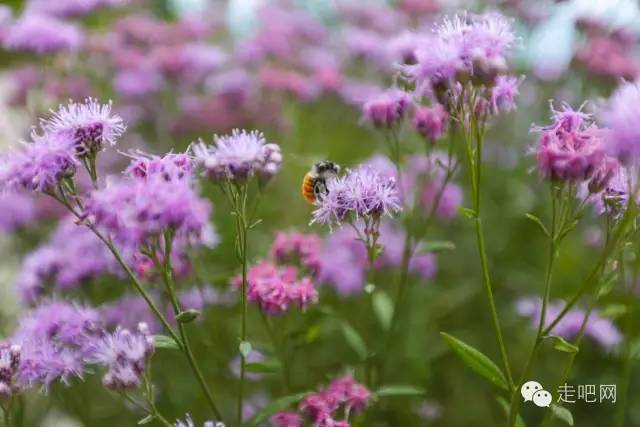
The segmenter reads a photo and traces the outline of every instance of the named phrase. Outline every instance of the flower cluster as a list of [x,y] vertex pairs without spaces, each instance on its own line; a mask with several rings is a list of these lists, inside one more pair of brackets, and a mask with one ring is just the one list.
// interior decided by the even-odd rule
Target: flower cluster
[[109,273],[117,273],[121,272],[112,256],[104,245],[90,230],[75,223],[70,217],[60,223],[57,229],[46,244],[40,246],[26,256],[23,261],[17,277],[17,287],[24,302],[31,304],[35,303],[49,290],[63,292],[78,287],[88,280]]
[[329,193],[322,197],[318,198],[311,223],[330,224],[335,224],[339,225],[346,221],[352,221],[372,219],[377,222],[383,216],[390,217],[401,210],[400,202],[394,178],[386,177],[369,167],[360,167],[353,170],[347,171],[346,175],[332,179],[327,184]]
[[21,353],[18,374],[19,383],[25,387],[40,385],[46,389],[54,380],[60,380],[66,384],[74,376],[80,377],[84,371],[86,358],[91,355],[93,346],[99,335],[101,327],[97,311],[80,305],[53,300],[42,304],[26,314],[20,319],[19,326],[9,341],[21,346]]
[[208,178],[215,182],[223,182],[227,180],[238,183],[242,183],[252,176],[256,176],[263,181],[268,180],[277,173],[281,166],[282,158],[279,145],[267,143],[262,133],[255,131],[250,132],[235,129],[230,135],[214,136],[214,146],[208,146],[202,142],[193,145],[192,149],[194,154],[203,167]]
[[32,12],[25,14],[11,26],[3,40],[3,46],[6,50],[29,52],[40,54],[47,54],[56,53],[64,51],[75,51],[80,48],[82,41],[82,32],[77,26],[51,16],[36,12]]
[[606,158],[605,149],[603,141],[603,131],[594,125],[590,115],[573,109],[567,104],[563,104],[562,110],[555,110],[552,105],[552,125],[535,129],[541,133],[536,151],[538,168],[542,176],[553,181],[568,182],[582,182],[590,179],[593,175],[602,165]]
[[376,95],[365,102],[363,106],[363,111],[362,120],[373,123],[376,127],[387,128],[399,123],[412,103],[410,94],[400,89],[389,89]]
[[22,188],[30,191],[53,192],[62,179],[73,177],[80,163],[79,159],[90,155],[94,157],[104,142],[113,145],[125,129],[120,116],[111,113],[111,104],[100,105],[95,99],[87,99],[83,104],[72,103],[62,107],[50,117],[41,121],[41,130],[32,130],[30,142],[24,143],[22,147],[3,156],[0,160],[0,188]]
[[[605,349],[611,349],[617,346],[622,340],[622,336],[612,321],[600,315],[596,309],[591,313],[584,332],[585,336],[589,336]],[[586,314],[584,310],[577,309],[573,309],[565,316],[558,323],[554,328],[552,333],[567,339],[573,338],[579,333]],[[517,302],[517,310],[520,315],[529,317],[534,327],[537,327],[540,320],[540,312],[541,300],[534,298],[523,298]],[[548,304],[546,319],[547,327],[561,311],[564,305],[561,301],[555,301]]]
[[[318,301],[318,294],[310,277],[304,277],[298,280],[298,270],[294,267],[279,267],[268,261],[263,261],[251,267],[248,272],[247,281],[248,285],[247,296],[249,301],[257,303],[264,312],[273,315],[281,314],[287,311],[293,303],[303,310]],[[232,284],[239,287],[243,281],[241,277],[237,276],[232,279]]]
[[429,141],[433,143],[441,137],[446,129],[449,121],[449,114],[441,104],[436,103],[432,106],[420,106],[416,107],[413,115],[412,122],[413,125],[420,135],[421,135]]
[[119,328],[96,342],[90,359],[92,363],[99,364],[106,367],[107,371],[103,378],[103,384],[110,389],[124,390],[137,388],[141,386],[143,376],[146,370],[146,365],[148,360],[154,352],[154,343],[153,338],[150,334],[149,329],[145,323],[138,323],[137,332],[133,333],[127,329]]
[[[177,235],[188,239],[193,238],[200,242],[206,242],[211,235],[209,220],[211,209],[209,202],[199,197],[193,187],[191,177],[179,179],[167,179],[177,172],[187,174],[190,167],[180,162],[176,167],[176,155],[168,154],[164,160],[156,159],[156,163],[165,163],[168,169],[146,169],[146,173],[142,173],[144,161],[136,160],[129,169],[131,175],[120,181],[111,183],[104,188],[93,192],[86,204],[84,213],[94,224],[112,234],[119,243],[136,246],[149,243],[153,237],[161,236],[165,231],[172,231]],[[172,170],[169,175],[165,170]]]
[[[348,418],[350,414],[363,410],[368,404],[371,396],[367,388],[363,385],[356,382],[350,374],[335,380],[323,389],[306,397],[299,405],[299,413],[285,411],[272,416],[271,421],[275,427],[302,427],[306,418],[315,426],[350,427]],[[347,415],[345,420],[335,419],[342,408]]]
[[321,263],[320,252],[321,240],[319,236],[314,234],[305,234],[297,232],[289,232],[280,231],[276,235],[273,243],[271,247],[271,255],[274,260],[280,264],[288,264],[299,265],[305,268],[308,272],[314,273],[319,270]]

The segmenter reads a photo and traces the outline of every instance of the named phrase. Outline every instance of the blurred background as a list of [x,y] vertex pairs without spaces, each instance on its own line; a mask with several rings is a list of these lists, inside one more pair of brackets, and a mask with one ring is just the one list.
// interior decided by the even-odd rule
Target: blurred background
[[[2,0],[0,8],[0,144],[3,150],[18,145],[38,119],[60,103],[90,96],[113,101],[113,109],[125,119],[128,129],[118,148],[121,152],[138,149],[153,153],[185,150],[191,142],[238,128],[259,129],[284,152],[283,167],[260,202],[261,223],[250,238],[251,261],[267,258],[276,232],[282,229],[321,234],[326,253],[337,244],[323,227],[309,226],[311,208],[298,193],[302,176],[316,160],[329,159],[349,168],[386,151],[381,133],[360,123],[360,105],[371,95],[395,82],[395,64],[404,61],[431,23],[445,14],[496,10],[513,18],[519,39],[511,66],[525,77],[515,112],[498,119],[487,132],[484,202],[489,255],[507,347],[516,372],[520,372],[535,335],[530,320],[515,309],[519,298],[541,295],[547,240],[526,213],[548,218],[550,207],[546,187],[532,170],[534,159],[529,153],[535,139],[529,127],[548,122],[550,99],[569,102],[590,112],[622,79],[633,80],[640,74],[640,12],[636,1],[614,0],[527,1],[367,0],[164,0]],[[378,403],[355,426],[502,426],[505,415],[490,386],[467,369],[439,337],[440,330],[451,333],[499,360],[482,286],[471,222],[454,213],[431,229],[428,240],[454,242],[454,249],[433,254],[434,273],[410,278],[410,308],[401,321],[403,338],[391,347],[389,377],[399,384],[411,384],[426,389],[425,397],[391,398]],[[339,277],[351,273],[347,262],[332,276],[327,274],[321,286],[320,308],[278,319],[294,342],[293,387],[300,391],[313,389],[348,369],[361,370],[361,360],[341,334],[338,319],[346,319],[369,343],[380,330],[365,294],[363,276],[346,285]],[[237,385],[233,372],[239,318],[236,296],[227,283],[238,271],[233,247],[235,228],[227,203],[214,188],[202,188],[215,204],[212,220],[220,237],[218,246],[194,253],[190,272],[182,281],[183,286],[205,285],[215,291],[206,301],[200,326],[192,329],[197,353],[212,388],[228,412],[233,410]],[[2,333],[9,336],[19,313],[29,305],[21,295],[20,278],[29,255],[49,242],[63,212],[42,197],[22,194],[0,196],[0,267]],[[101,387],[99,375],[88,374],[68,386],[56,383],[46,396],[34,393],[26,397],[21,418],[24,426],[90,426],[135,425],[139,417]],[[199,421],[210,416],[182,358],[159,349],[153,360],[160,410],[174,420],[189,412]],[[552,297],[564,298],[579,286],[602,242],[601,221],[594,214],[566,242],[557,266]],[[620,349],[586,338],[571,378],[571,384],[619,384],[621,367]],[[101,307],[122,302],[129,286],[119,276],[87,276],[62,291],[52,284],[52,294]],[[278,376],[266,373],[250,383],[248,415],[284,394]],[[569,406],[578,426],[609,426],[616,411],[615,403],[581,404]],[[543,384],[554,384],[564,364],[565,354],[546,349],[532,376]],[[627,296],[614,291],[601,301],[600,314],[621,329],[619,308]],[[632,370],[627,426],[640,425],[640,376]],[[251,312],[250,337],[255,347],[269,354],[271,347],[256,310]],[[129,162],[127,157],[114,152],[102,156],[102,170],[115,174]],[[375,275],[375,286],[394,294],[394,269],[382,268]],[[408,131],[402,140],[407,152],[421,152],[424,142]],[[531,405],[522,407],[526,425],[537,425],[543,412]],[[464,195],[459,205],[466,206],[465,172],[454,179]],[[144,307],[131,304],[131,312],[143,317]]]

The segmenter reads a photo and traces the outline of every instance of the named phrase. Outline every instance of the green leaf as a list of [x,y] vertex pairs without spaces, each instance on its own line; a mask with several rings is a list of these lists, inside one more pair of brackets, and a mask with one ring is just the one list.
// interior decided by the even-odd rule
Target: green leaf
[[[509,402],[507,402],[507,400],[500,396],[496,397],[498,403],[503,409],[507,417],[509,416],[510,406]],[[518,414],[515,425],[517,427],[526,427],[526,425],[520,415]]]
[[541,219],[534,215],[526,212],[525,216],[532,221],[538,225],[546,236],[550,237],[550,234],[548,230],[544,224]]
[[310,392],[304,392],[279,398],[260,410],[249,420],[247,422],[247,427],[254,427],[259,425],[269,419],[273,415],[278,412],[284,410],[300,401],[312,393]]
[[459,208],[460,213],[466,217],[471,219],[475,219],[477,216],[475,210],[468,208]]
[[188,309],[177,314],[176,319],[178,322],[183,323],[187,323],[191,322],[197,318],[200,314],[200,311],[199,311],[195,309]]
[[279,362],[276,360],[265,360],[265,361],[249,363],[246,364],[245,367],[248,372],[257,373],[273,373],[279,371],[281,367]]
[[367,358],[368,352],[366,345],[363,339],[360,335],[352,326],[345,322],[342,322],[342,331],[345,339],[350,346],[358,355],[363,360]]
[[180,348],[177,342],[171,337],[163,335],[153,335],[155,348],[160,348],[176,350]]
[[448,241],[428,241],[423,243],[422,248],[422,252],[441,252],[447,250],[455,250],[456,247],[454,242]]
[[409,385],[387,385],[379,388],[374,394],[378,397],[401,396],[420,396],[424,395],[425,391],[421,388]]
[[394,309],[392,300],[385,291],[380,290],[372,295],[372,301],[373,309],[376,315],[382,326],[386,330],[388,330],[391,324]]
[[615,319],[620,317],[625,314],[629,310],[625,304],[611,304],[604,307],[601,313],[603,316],[611,319]]
[[559,336],[550,335],[552,336],[546,336],[545,339],[549,338],[554,339],[553,348],[559,351],[570,353],[576,353],[580,350],[578,347],[570,343],[563,338]]
[[147,424],[154,420],[155,417],[151,414],[141,419],[137,422],[138,425],[142,425]]
[[550,407],[552,411],[554,416],[569,425],[569,426],[573,426],[574,424],[572,413],[567,409],[554,403]]
[[239,345],[239,351],[244,358],[246,359],[249,354],[250,354],[252,350],[252,344],[246,341],[242,341]]
[[440,334],[451,348],[462,360],[468,367],[478,374],[491,382],[495,385],[503,389],[508,391],[508,387],[504,375],[495,363],[485,355],[478,350],[472,347],[460,340],[446,333],[442,332]]

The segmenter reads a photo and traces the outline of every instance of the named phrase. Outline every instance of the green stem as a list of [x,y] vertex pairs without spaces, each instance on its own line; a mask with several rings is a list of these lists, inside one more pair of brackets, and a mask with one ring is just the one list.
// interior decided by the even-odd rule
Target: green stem
[[526,381],[538,351],[543,339],[542,334],[546,320],[547,309],[549,300],[552,280],[553,265],[556,257],[556,196],[553,184],[551,184],[552,215],[550,235],[549,236],[549,252],[545,271],[544,288],[544,293],[541,310],[539,323],[533,347],[525,363],[524,368],[515,388],[512,390],[508,421],[508,427],[514,427],[516,423],[520,407],[520,396],[519,391],[522,384]]
[[[208,385],[205,380],[200,367],[193,353],[189,338],[185,328],[185,324],[179,321],[176,321],[178,328],[183,351],[194,374],[213,412],[219,421],[222,421],[222,416],[216,405]],[[173,271],[171,259],[173,236],[173,231],[165,232],[165,244],[163,274],[164,282],[176,317],[181,311],[180,304],[176,292],[175,283],[173,277]]]
[[[633,320],[633,313],[634,301],[633,290],[634,286],[629,286],[628,293],[626,300],[627,309],[625,322],[624,337],[624,358],[621,373],[620,401],[617,403],[616,418],[616,427],[623,427],[626,413],[626,407],[632,367],[632,342]],[[621,255],[619,263],[622,269],[624,260]],[[637,284],[635,276],[632,284]],[[620,273],[625,277],[623,272]]]
[[[468,162],[471,167],[472,189],[475,231],[482,273],[483,281],[489,304],[494,329],[501,357],[502,363],[510,389],[516,388],[513,380],[510,366],[494,297],[487,256],[484,232],[481,216],[481,201],[480,192],[482,180],[482,164],[483,134],[480,130],[474,111],[470,110],[470,125],[469,134],[465,133],[465,143],[467,151]],[[464,124],[464,114],[460,116],[460,122]],[[475,140],[475,148],[472,142]]]

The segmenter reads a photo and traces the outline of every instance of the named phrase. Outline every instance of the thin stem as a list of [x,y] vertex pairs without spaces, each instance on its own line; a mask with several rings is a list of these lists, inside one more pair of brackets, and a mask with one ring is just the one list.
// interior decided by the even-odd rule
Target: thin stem
[[[512,376],[501,327],[496,307],[492,284],[489,270],[483,226],[481,218],[481,201],[480,192],[482,172],[482,157],[483,135],[478,126],[475,114],[472,109],[470,112],[470,124],[469,135],[465,134],[465,143],[467,150],[468,162],[471,167],[473,206],[474,213],[476,237],[482,273],[483,281],[489,304],[493,325],[497,340],[503,366],[508,382],[510,388],[515,388]],[[475,138],[475,152],[473,149],[473,141]],[[461,124],[464,119],[464,114],[460,118]]]
[[[626,300],[626,304],[627,308],[624,331],[624,356],[621,374],[620,400],[617,404],[616,417],[616,427],[623,427],[626,413],[626,407],[632,367],[632,343],[633,321],[633,309],[634,305],[633,286],[629,286],[628,293]],[[624,258],[622,252],[619,261],[623,286],[626,281],[624,277]],[[637,283],[637,277],[633,277],[633,284]],[[633,276],[637,276],[637,265],[634,272]]]
[[12,419],[11,414],[12,416],[12,404],[13,398],[10,398],[6,405],[6,408],[4,404],[1,407],[3,412],[4,426],[7,427],[11,427],[12,423]]
[[516,423],[520,407],[520,401],[519,389],[527,378],[536,356],[543,338],[542,334],[546,318],[552,280],[553,265],[556,257],[556,220],[557,212],[555,188],[552,182],[551,187],[551,192],[552,213],[551,226],[549,238],[549,252],[545,271],[544,288],[544,293],[541,310],[539,323],[533,347],[525,363],[524,368],[516,386],[512,391],[508,422],[508,427],[514,427]]
[[[183,345],[183,351],[194,374],[211,408],[218,420],[222,420],[221,412],[218,410],[208,385],[205,380],[200,367],[193,353],[184,322],[177,321],[180,338]],[[167,291],[176,316],[181,312],[180,304],[176,292],[175,283],[173,277],[173,271],[171,259],[173,236],[173,231],[165,232],[164,238],[165,242],[163,276]]]

